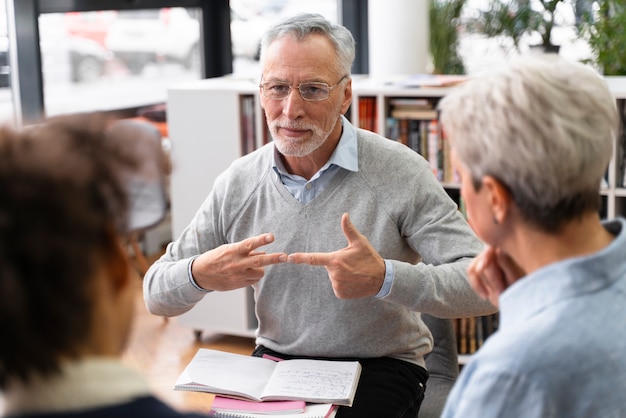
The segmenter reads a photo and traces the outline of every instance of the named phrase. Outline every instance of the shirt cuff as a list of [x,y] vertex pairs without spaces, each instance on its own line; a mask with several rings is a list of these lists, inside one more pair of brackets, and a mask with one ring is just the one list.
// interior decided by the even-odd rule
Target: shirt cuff
[[197,256],[192,257],[189,262],[188,265],[188,279],[191,285],[195,287],[198,290],[205,293],[209,293],[210,291],[211,290],[204,289],[198,285],[193,277],[192,272],[192,265],[195,260],[195,259],[199,257],[199,255],[195,255]]
[[377,298],[383,298],[389,295],[393,283],[394,275],[394,271],[392,263],[388,260],[384,260],[386,269],[385,274],[384,280],[380,290],[375,296]]

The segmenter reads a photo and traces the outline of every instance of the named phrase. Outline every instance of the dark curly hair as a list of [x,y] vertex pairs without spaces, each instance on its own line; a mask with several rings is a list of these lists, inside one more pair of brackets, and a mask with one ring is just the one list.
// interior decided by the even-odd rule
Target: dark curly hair
[[138,166],[141,156],[127,141],[107,135],[107,128],[112,121],[103,114],[95,113],[53,118],[26,128],[16,129],[6,126],[0,128],[0,333],[4,341],[0,346],[0,388],[5,388],[8,378],[26,381],[35,374],[44,376],[59,372],[59,360],[78,356],[78,348],[90,331],[92,303],[90,293],[98,259],[111,257],[128,220],[129,197],[123,173]]

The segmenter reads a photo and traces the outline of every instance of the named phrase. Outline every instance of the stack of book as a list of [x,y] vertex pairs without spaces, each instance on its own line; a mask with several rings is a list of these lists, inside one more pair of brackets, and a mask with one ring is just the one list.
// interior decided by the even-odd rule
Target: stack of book
[[302,401],[274,401],[258,402],[241,400],[219,396],[215,396],[208,416],[218,418],[268,418],[272,417],[291,418],[331,418],[335,416],[337,406],[332,404],[327,403],[323,404],[309,403]]
[[356,361],[337,361],[298,359],[280,361],[208,349],[200,348],[176,381],[173,389],[205,392],[217,395],[212,406],[211,415],[218,417],[238,417],[275,416],[304,418],[315,417],[325,418],[334,416],[336,405],[352,406],[361,371],[361,364]]

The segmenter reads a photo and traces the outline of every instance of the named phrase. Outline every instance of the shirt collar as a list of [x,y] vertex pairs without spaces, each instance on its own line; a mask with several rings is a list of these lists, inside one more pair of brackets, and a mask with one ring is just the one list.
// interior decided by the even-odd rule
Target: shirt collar
[[[356,129],[342,114],[342,134],[336,148],[326,164],[320,170],[321,172],[333,164],[350,171],[358,172],[358,153]],[[272,162],[272,168],[279,173],[284,174],[288,174],[281,159],[278,157],[278,151],[275,146]]]
[[[621,218],[603,222],[604,227],[615,236],[614,241],[607,247],[595,253],[556,262],[539,269],[514,283],[500,295],[499,301],[500,309],[500,323],[502,327],[512,328],[526,321],[538,313],[564,299],[570,299],[585,294],[593,293],[610,286],[626,274],[626,266],[623,262],[626,251],[626,221]],[[606,265],[615,267],[611,270],[607,270]],[[590,272],[596,273],[590,276]]]

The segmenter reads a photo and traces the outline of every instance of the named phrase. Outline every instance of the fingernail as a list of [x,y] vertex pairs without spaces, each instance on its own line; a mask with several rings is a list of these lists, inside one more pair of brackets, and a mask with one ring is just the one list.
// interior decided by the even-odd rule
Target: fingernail
[[288,258],[286,254],[283,254],[279,256],[279,260],[280,262],[284,262],[288,260]]

